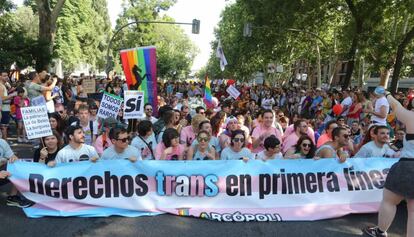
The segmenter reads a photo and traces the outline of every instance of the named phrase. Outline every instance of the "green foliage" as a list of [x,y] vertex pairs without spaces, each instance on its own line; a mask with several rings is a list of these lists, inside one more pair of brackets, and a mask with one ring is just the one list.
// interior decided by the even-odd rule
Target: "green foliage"
[[[119,51],[122,49],[153,45],[157,47],[157,58],[158,76],[164,79],[174,79],[185,78],[190,72],[191,65],[199,49],[197,49],[179,26],[171,24],[149,24],[141,23],[139,24],[132,24],[120,31],[114,40],[112,49],[114,59],[119,59]],[[159,10],[166,10],[172,6],[176,1],[170,0],[159,1],[151,0],[132,0],[124,4],[124,10],[122,16],[117,21],[116,31],[129,22],[138,21],[156,21],[175,22],[169,17],[159,17]]]
[[108,40],[111,30],[108,12],[107,9],[106,0],[66,0],[65,4],[59,17],[57,23],[58,29],[56,35],[54,57],[62,58],[65,71],[72,71],[75,67],[81,63],[88,63],[96,70],[103,70],[105,63],[105,54]]

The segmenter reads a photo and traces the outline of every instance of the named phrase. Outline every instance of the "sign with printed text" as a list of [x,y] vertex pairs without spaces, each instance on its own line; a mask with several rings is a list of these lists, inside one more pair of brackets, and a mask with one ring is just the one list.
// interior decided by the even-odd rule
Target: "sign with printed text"
[[182,216],[191,216],[210,220],[242,222],[258,221],[262,222],[279,221],[307,221],[341,217],[353,213],[372,213],[377,212],[382,198],[383,186],[390,168],[399,159],[379,158],[352,158],[341,164],[334,159],[271,160],[264,162],[260,160],[251,160],[246,163],[240,160],[192,161],[164,161],[160,160],[131,162],[126,160],[104,160],[94,163],[88,161],[60,164],[53,168],[38,163],[28,162],[15,162],[7,167],[9,172],[13,174],[9,179],[24,196],[37,204],[23,210],[30,217],[55,216],[76,216],[99,217],[117,215],[132,217],[167,213]]
[[236,99],[240,96],[240,92],[232,85],[230,85],[227,89],[226,91],[230,94],[229,95],[235,99]]
[[24,124],[28,139],[32,139],[39,138],[47,136],[52,135],[52,131],[47,113],[47,108],[44,104],[40,106],[36,106],[26,107],[21,108],[22,116]]
[[114,95],[108,94],[109,93],[104,93],[101,101],[97,116],[104,119],[110,117],[116,118],[118,115],[118,113],[123,101],[123,99]]
[[129,90],[124,92],[124,97],[125,101],[124,108],[124,119],[136,119],[141,118],[144,114],[144,93],[143,91]]
[[95,93],[96,91],[96,83],[95,79],[84,79],[82,82],[82,86],[85,93]]

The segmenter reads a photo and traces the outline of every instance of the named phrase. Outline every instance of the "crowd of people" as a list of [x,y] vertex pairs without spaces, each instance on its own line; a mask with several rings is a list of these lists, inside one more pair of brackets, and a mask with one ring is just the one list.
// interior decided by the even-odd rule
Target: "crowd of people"
[[[7,72],[2,72],[0,77],[1,119],[2,138],[0,142],[1,157],[12,162],[18,159],[11,150],[8,135],[9,123],[16,123],[17,143],[32,143],[39,146],[34,153],[33,161],[53,167],[60,163],[89,160],[93,162],[112,159],[127,159],[134,163],[143,160],[242,160],[246,162],[255,159],[263,161],[277,159],[317,159],[330,158],[342,163],[353,157],[364,158],[379,157],[390,158],[413,157],[414,145],[406,140],[413,140],[412,134],[407,134],[410,125],[397,114],[397,109],[390,110],[390,97],[394,107],[410,112],[413,108],[414,89],[391,96],[383,87],[378,87],[373,91],[369,92],[356,88],[346,90],[313,88],[305,90],[299,87],[284,88],[261,85],[251,86],[242,83],[233,85],[242,93],[236,100],[226,93],[227,84],[220,80],[213,81],[211,88],[213,95],[212,106],[208,107],[203,99],[204,89],[203,83],[171,82],[158,84],[158,108],[153,108],[149,102],[144,105],[144,114],[140,119],[124,120],[121,108],[117,118],[102,119],[97,117],[102,91],[123,97],[123,92],[128,89],[126,82],[117,77],[110,79],[99,79],[87,76],[61,79],[45,72],[32,72],[13,81]],[[49,113],[49,120],[54,135],[41,138],[41,142],[28,140],[26,136],[20,108],[32,105],[40,99],[44,100]],[[17,190],[12,188],[6,204],[24,207],[29,206],[31,202],[17,195]],[[83,89],[83,80],[96,80],[96,94],[86,94]],[[8,172],[3,164],[0,175],[0,182],[7,182]],[[408,198],[414,198],[412,190]]]

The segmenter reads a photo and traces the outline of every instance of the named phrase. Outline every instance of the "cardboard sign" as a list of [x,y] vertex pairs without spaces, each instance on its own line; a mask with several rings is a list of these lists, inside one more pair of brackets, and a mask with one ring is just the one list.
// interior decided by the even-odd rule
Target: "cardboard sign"
[[125,104],[124,107],[124,119],[136,119],[141,118],[144,114],[144,92],[142,91],[131,90],[127,91],[124,91]]
[[232,85],[230,85],[227,89],[226,91],[230,94],[229,95],[235,99],[236,99],[240,96],[240,92]]
[[44,137],[52,135],[52,131],[47,113],[47,108],[44,104],[40,106],[36,106],[26,107],[21,108],[22,116],[26,131],[28,139],[31,139]]
[[96,91],[96,86],[95,82],[96,83],[95,79],[84,79],[82,82],[83,91],[86,93],[95,93]]
[[104,119],[108,117],[111,117],[116,118],[118,114],[120,108],[122,104],[123,99],[112,94],[104,93],[101,101],[97,116]]

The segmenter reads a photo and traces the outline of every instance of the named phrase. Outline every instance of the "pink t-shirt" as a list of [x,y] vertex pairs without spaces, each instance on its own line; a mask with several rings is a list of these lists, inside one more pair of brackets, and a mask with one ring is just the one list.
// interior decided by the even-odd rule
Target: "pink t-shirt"
[[[283,140],[287,138],[290,134],[294,133],[294,125],[292,124],[287,127],[283,136]],[[307,134],[312,140],[315,145],[315,139],[314,130],[310,127],[308,127]]]
[[98,136],[95,142],[94,147],[98,154],[101,155],[102,155],[103,151],[107,148],[113,145],[112,144],[110,137],[109,139],[109,136],[106,136],[105,140],[105,144],[102,143],[104,143],[103,139],[103,135],[99,135],[101,136]]
[[327,135],[329,134],[325,133],[321,135],[318,139],[317,144],[317,148],[321,147],[321,146],[330,141],[332,141],[332,139]]
[[[178,160],[178,157],[184,153],[185,149],[185,145],[181,144],[180,143],[177,147],[173,148],[173,150],[172,154],[168,155],[165,160]],[[162,154],[166,148],[163,142],[161,142],[157,144],[155,151],[155,158],[156,160],[160,160]]]
[[180,139],[180,144],[184,144],[188,146],[190,146],[195,138],[196,136],[193,130],[192,126],[186,126],[181,130]]
[[[270,135],[274,135],[280,140],[278,141],[282,141],[282,137],[280,131],[276,128],[272,127],[268,128],[264,128],[263,126],[259,126],[254,129],[251,137],[256,139],[260,137],[261,135],[266,133],[270,133]],[[252,150],[253,153],[258,153],[264,150],[263,143],[263,141],[267,138],[265,137],[261,143],[260,146],[255,149]]]
[[[15,104],[16,110],[15,109],[16,113],[16,119],[20,120],[22,119],[21,106],[20,108],[21,99],[23,99],[19,96],[15,96],[13,102],[14,106]],[[30,101],[29,100],[27,97],[25,100],[24,98],[24,106],[22,107],[26,107],[28,106]]]
[[299,138],[296,133],[291,133],[289,136],[284,139],[282,146],[282,152],[283,154],[286,153],[287,150],[295,146],[297,143],[299,139]]

